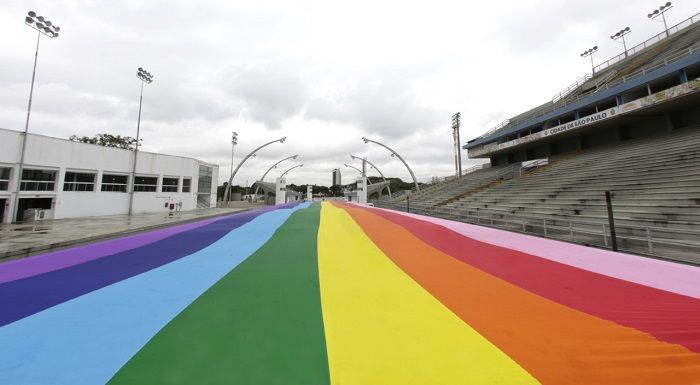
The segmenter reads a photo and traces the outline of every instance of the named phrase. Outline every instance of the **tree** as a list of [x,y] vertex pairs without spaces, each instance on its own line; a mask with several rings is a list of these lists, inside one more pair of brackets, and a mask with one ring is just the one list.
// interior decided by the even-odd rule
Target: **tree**
[[[222,186],[217,186],[217,200],[222,200],[224,199],[224,195],[225,189],[228,183],[229,182],[224,182]],[[237,185],[232,185],[231,192],[231,194],[238,193],[245,194],[245,187],[244,187]]]
[[[75,142],[94,144],[107,147],[122,148],[120,149],[134,150],[137,142],[135,138],[128,136],[115,135],[104,133],[106,134],[98,134],[93,137],[72,135],[69,139]],[[142,137],[139,142],[143,141]]]

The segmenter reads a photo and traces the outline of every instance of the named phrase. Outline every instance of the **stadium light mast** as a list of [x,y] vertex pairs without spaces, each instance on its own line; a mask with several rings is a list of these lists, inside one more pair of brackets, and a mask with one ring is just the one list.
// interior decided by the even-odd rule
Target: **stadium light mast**
[[666,2],[665,4],[654,10],[650,13],[648,14],[648,18],[651,19],[655,19],[659,16],[661,16],[664,24],[665,29],[665,33],[668,38],[669,34],[668,29],[667,22],[664,14],[672,8],[672,3],[670,2]]
[[596,51],[597,53],[598,48],[599,47],[595,46],[594,47],[581,53],[580,55],[582,58],[589,57],[590,57],[592,69],[592,73],[595,73],[595,68],[593,59],[593,55]]
[[394,156],[398,158],[404,165],[408,170],[414,182],[416,190],[416,192],[420,191],[420,187],[419,186],[416,178],[412,170],[407,163],[397,152],[385,145],[379,142],[369,139],[365,137],[362,137],[362,140],[366,143],[372,142],[373,143],[381,146],[385,148],[391,152],[393,158],[393,156]]
[[461,150],[460,145],[461,141],[460,137],[461,117],[460,111],[452,115],[452,124],[453,138],[455,150],[455,161],[456,173],[457,177],[461,177],[462,173],[462,169]]
[[[376,170],[382,178],[384,182],[388,182],[387,181],[384,175],[375,165],[365,158],[361,158],[351,154],[351,156],[350,154],[351,159],[356,159],[361,160],[366,163],[370,165],[370,167]],[[387,185],[387,187],[390,200],[391,198],[391,190],[389,185]]]
[[28,106],[24,132],[22,134],[22,145],[20,153],[20,159],[17,174],[15,178],[15,198],[13,207],[10,213],[10,221],[15,223],[17,215],[17,211],[19,207],[19,197],[21,181],[21,176],[23,172],[23,168],[30,115],[33,98],[33,92],[35,81],[36,70],[38,58],[39,43],[42,34],[52,39],[59,36],[60,27],[54,25],[51,21],[47,20],[42,16],[37,15],[35,11],[29,11],[25,19],[25,24],[38,31],[33,68]]
[[226,188],[224,194],[227,198],[227,205],[230,200],[230,196],[231,184],[233,179],[238,171],[245,162],[250,158],[255,156],[257,151],[267,146],[278,142],[283,144],[287,137],[282,137],[282,138],[268,142],[258,147],[252,151],[239,163],[235,169],[231,174]]
[[233,172],[234,152],[235,146],[237,143],[237,139],[238,135],[237,132],[232,132],[232,138],[231,143],[232,143],[231,162],[230,169],[231,169],[230,173],[232,174]]
[[134,152],[134,158],[132,170],[132,181],[129,200],[129,206],[128,215],[131,216],[133,208],[133,201],[135,186],[135,173],[136,169],[138,152],[140,136],[140,122],[142,109],[142,105],[144,84],[149,84],[153,82],[153,75],[148,72],[141,67],[138,67],[136,77],[141,80],[141,85],[139,103],[139,107],[137,123],[137,127],[136,142]]
[[620,39],[622,40],[622,45],[623,43],[625,57],[628,57],[628,55],[626,43],[625,36],[631,32],[631,31],[630,27],[626,27],[613,35],[610,36],[611,39],[617,41]]
[[301,164],[294,166],[288,169],[281,174],[279,178],[281,178],[283,177],[292,170],[298,168],[305,166],[303,165],[305,164]]

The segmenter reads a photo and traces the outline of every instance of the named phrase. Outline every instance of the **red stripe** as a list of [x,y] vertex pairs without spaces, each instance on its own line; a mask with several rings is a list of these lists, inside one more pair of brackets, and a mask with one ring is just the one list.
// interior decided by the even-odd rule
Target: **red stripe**
[[437,249],[483,271],[505,280],[533,293],[574,309],[651,334],[659,340],[684,346],[694,352],[700,352],[700,300],[588,271],[518,251],[475,240],[438,225],[382,210],[366,209],[395,223],[400,225],[419,238]]

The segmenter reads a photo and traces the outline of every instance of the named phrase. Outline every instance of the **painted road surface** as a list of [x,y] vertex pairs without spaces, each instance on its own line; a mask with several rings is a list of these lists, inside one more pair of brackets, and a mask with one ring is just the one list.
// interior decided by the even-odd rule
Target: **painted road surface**
[[0,384],[302,384],[421,384],[700,384],[700,268],[647,259],[465,224],[351,204],[323,202],[276,206],[144,233],[0,264]]

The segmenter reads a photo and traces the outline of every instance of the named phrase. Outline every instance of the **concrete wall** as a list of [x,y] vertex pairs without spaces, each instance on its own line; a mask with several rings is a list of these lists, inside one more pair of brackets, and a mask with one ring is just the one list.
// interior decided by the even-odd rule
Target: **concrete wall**
[[[74,142],[40,135],[28,134],[25,155],[24,168],[48,169],[58,171],[54,191],[20,191],[20,198],[53,198],[53,217],[57,219],[75,217],[123,214],[128,213],[129,193],[100,191],[103,173],[130,175],[133,165],[134,152],[132,151]],[[216,207],[216,189],[218,177],[218,166],[204,163],[192,158],[173,156],[143,152],[139,152],[136,171],[136,175],[157,177],[158,181],[156,192],[134,192],[133,213],[154,212],[168,212],[165,203],[182,203],[182,210],[191,210],[197,208],[197,199],[199,168],[200,164],[212,167],[212,187],[209,207]],[[0,129],[0,167],[12,167],[10,186],[7,191],[0,191],[0,199],[7,199],[4,209],[4,222],[10,222],[10,208],[13,203],[15,186],[17,181],[21,147],[21,132]],[[66,171],[87,172],[96,174],[94,191],[83,192],[71,191],[63,191],[63,182]],[[163,177],[179,178],[178,192],[161,192]],[[191,179],[190,193],[181,192],[184,178]]]

